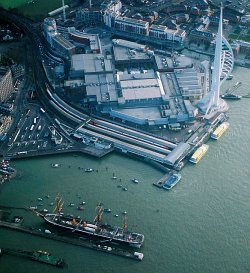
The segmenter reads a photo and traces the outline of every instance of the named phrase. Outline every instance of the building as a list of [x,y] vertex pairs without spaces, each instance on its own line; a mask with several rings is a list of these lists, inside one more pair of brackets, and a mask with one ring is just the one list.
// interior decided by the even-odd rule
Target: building
[[11,66],[11,68],[12,74],[14,79],[16,79],[22,76],[23,76],[25,71],[23,66],[19,64],[15,64]]
[[83,33],[79,31],[74,30],[69,32],[69,38],[70,40],[78,45],[82,45],[90,47],[89,48],[88,52],[91,53],[101,53],[101,46],[99,36],[96,34],[91,34]]
[[57,29],[56,22],[54,18],[46,18],[45,17],[43,26],[44,30],[44,34],[46,39],[52,47],[52,38],[56,35],[58,34]]
[[169,29],[165,26],[161,25],[151,25],[149,29],[149,36],[154,38],[156,39],[163,40],[176,41],[182,43],[184,40],[186,36],[186,32],[183,30],[179,29],[177,30]]
[[201,86],[201,82],[196,70],[192,67],[192,68],[179,69],[175,69],[174,71],[182,96],[184,100],[188,100],[193,101],[201,99],[203,96],[203,90]]
[[76,16],[76,20],[79,21],[83,22],[86,24],[91,25],[95,25],[103,23],[103,17],[102,13],[99,8],[93,8],[87,9],[89,8],[85,8],[77,11]]
[[65,57],[70,58],[74,53],[75,55],[75,45],[74,45],[66,39],[60,34],[58,34],[52,37],[52,47],[62,55],[67,56]]
[[4,103],[11,95],[11,94],[14,90],[12,74],[11,70],[9,68],[1,67],[0,68],[0,103]]
[[162,98],[165,94],[160,78],[157,74],[153,73],[133,73],[129,74],[125,73],[126,74],[118,75],[118,81],[120,88],[121,92],[121,96],[118,100],[118,104],[122,105],[126,104],[126,106],[131,105],[151,105],[158,104],[158,105],[162,102]]
[[148,35],[149,29],[149,22],[134,19],[125,17],[118,17],[115,19],[115,23],[114,28],[120,31],[128,32],[132,34],[147,35]]
[[196,42],[196,43],[198,42],[209,43],[209,44],[214,40],[215,36],[213,33],[206,31],[200,31],[196,29],[195,29],[191,31],[189,36],[190,42]]

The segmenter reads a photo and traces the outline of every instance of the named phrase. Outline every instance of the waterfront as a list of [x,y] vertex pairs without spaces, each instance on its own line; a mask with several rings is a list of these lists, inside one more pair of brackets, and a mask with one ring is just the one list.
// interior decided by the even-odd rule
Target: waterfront
[[[128,227],[132,229],[145,234],[145,244],[141,250],[145,256],[143,262],[138,262],[81,248],[47,240],[3,229],[0,230],[1,243],[3,247],[27,249],[45,249],[57,256],[65,257],[69,267],[62,272],[115,272],[173,272],[178,273],[201,272],[244,273],[250,271],[249,252],[249,223],[246,216],[250,206],[248,201],[250,192],[249,183],[250,172],[248,164],[249,144],[249,135],[248,118],[250,114],[250,99],[243,99],[239,101],[228,102],[230,106],[229,115],[230,128],[219,141],[209,141],[209,151],[197,166],[187,165],[182,172],[182,180],[168,193],[151,185],[162,176],[161,172],[142,162],[115,154],[99,160],[94,158],[81,155],[70,155],[46,157],[13,161],[15,166],[20,172],[20,176],[2,186],[0,194],[0,205],[19,206],[37,204],[37,198],[49,194],[51,198],[44,201],[47,205],[59,191],[65,199],[65,212],[85,215],[87,219],[93,219],[96,205],[100,201],[113,210],[112,214],[104,214],[105,219],[113,224],[122,225],[122,211],[128,211]],[[1,272],[30,272],[39,272],[43,269],[53,273],[55,269],[20,258],[5,256],[0,259],[0,266]],[[244,84],[236,90],[237,94],[250,93],[246,88],[250,85],[249,70],[242,68],[236,67],[234,73],[234,80],[226,82],[223,86],[224,90],[239,80]],[[24,224],[36,225],[42,220],[30,213],[24,212]],[[75,207],[68,207],[69,202],[76,202],[86,201],[86,210],[82,212],[77,211]],[[86,173],[77,167],[98,169],[98,172]],[[127,193],[116,186],[120,184],[127,186]],[[61,167],[52,169],[50,163],[60,163]],[[131,183],[133,177],[143,182],[138,184]],[[118,180],[112,180],[113,172],[118,176]],[[114,213],[120,214],[116,219]]]

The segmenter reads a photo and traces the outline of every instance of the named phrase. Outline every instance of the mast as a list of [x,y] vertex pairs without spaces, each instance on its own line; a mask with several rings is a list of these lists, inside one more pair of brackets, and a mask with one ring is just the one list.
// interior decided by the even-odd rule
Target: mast
[[54,210],[54,211],[56,214],[60,214],[62,210],[64,202],[63,203],[62,197],[58,194],[55,200],[56,204],[56,206]]
[[127,224],[127,214],[124,215],[124,216],[122,228],[123,232],[123,236],[125,232],[126,232]]
[[100,225],[102,218],[103,211],[103,207],[102,207],[101,203],[99,203],[96,208],[97,214],[94,219],[94,223],[98,226]]

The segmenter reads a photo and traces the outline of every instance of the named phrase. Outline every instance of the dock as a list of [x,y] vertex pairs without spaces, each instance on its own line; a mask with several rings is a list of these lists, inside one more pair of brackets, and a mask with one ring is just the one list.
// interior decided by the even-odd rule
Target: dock
[[94,241],[93,241],[85,237],[76,237],[70,236],[68,237],[59,235],[55,233],[46,232],[32,227],[27,227],[20,224],[4,221],[0,221],[0,227],[18,231],[32,235],[42,237],[44,238],[61,242],[86,248],[103,252],[115,255],[132,259],[139,261],[141,261],[143,257],[143,254],[135,252],[128,249],[122,248],[116,245],[112,247],[110,243],[105,244],[105,246],[102,242]]

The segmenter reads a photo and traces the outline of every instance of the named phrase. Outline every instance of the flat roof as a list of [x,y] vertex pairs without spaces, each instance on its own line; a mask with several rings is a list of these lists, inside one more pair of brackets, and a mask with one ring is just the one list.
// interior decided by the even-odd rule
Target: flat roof
[[110,72],[112,71],[111,62],[110,60],[104,59],[104,56],[100,54],[76,54],[72,56],[71,64],[72,70],[77,71],[84,71],[85,73],[104,72]]
[[161,98],[161,92],[158,81],[157,79],[133,79],[135,80],[123,81],[120,82],[123,96],[125,100],[134,100],[145,99],[150,98],[148,99],[157,98]]
[[116,61],[126,61],[139,60],[143,60],[147,61],[151,59],[151,55],[148,54],[143,52],[139,52],[135,50],[131,49],[118,45],[113,45],[113,49],[115,60]]
[[[91,74],[85,75],[85,77],[86,91],[88,96],[94,95],[97,97],[97,101],[100,102],[117,101],[117,94],[114,81],[114,77],[112,73],[106,73],[104,74]],[[107,100],[107,94],[109,94],[109,100]]]

